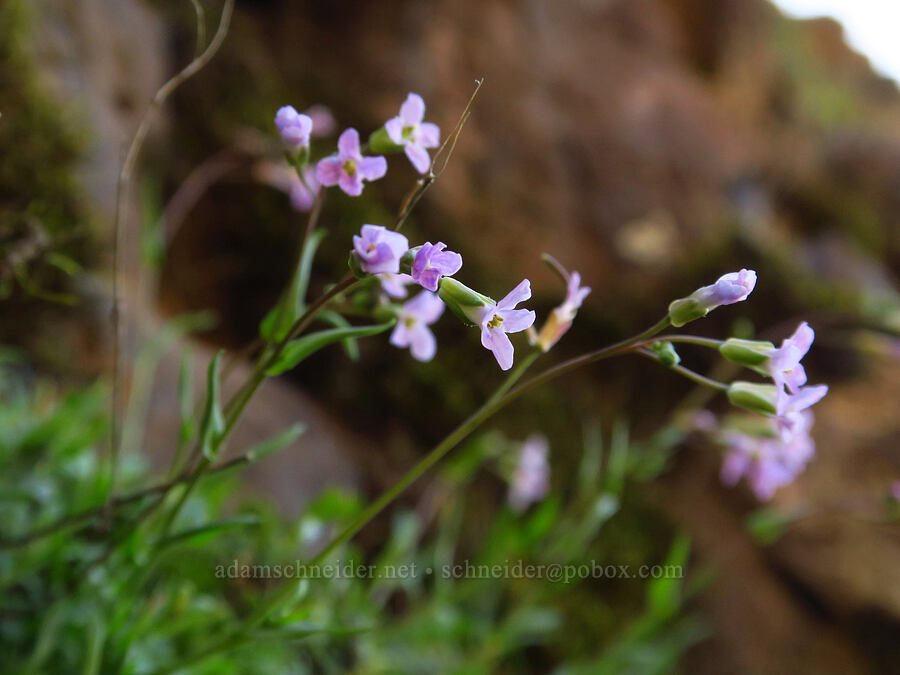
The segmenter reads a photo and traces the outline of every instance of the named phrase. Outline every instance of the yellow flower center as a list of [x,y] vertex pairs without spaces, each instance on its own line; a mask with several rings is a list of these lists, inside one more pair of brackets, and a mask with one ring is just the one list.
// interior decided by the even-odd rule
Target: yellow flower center
[[349,176],[353,177],[356,173],[357,169],[355,160],[350,159],[346,159],[343,164],[343,171]]
[[489,328],[496,328],[501,326],[503,322],[503,318],[499,314],[495,314],[491,321],[487,324]]

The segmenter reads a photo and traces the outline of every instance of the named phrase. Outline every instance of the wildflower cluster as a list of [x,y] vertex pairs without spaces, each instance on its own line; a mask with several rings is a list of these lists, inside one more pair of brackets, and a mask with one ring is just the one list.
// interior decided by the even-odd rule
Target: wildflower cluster
[[[770,384],[737,380],[727,386],[727,397],[734,405],[765,416],[761,424],[759,419],[737,419],[719,428],[708,429],[727,448],[721,474],[722,482],[732,486],[745,476],[756,495],[761,500],[769,500],[777,489],[791,483],[804,468],[815,452],[815,445],[810,433],[814,418],[809,408],[823,398],[828,390],[827,385],[807,386],[807,375],[801,362],[813,343],[815,331],[804,321],[777,349],[771,342],[730,338],[722,342],[712,341],[726,359],[750,369],[771,380]],[[722,277],[715,284],[699,289],[689,297],[674,301],[670,306],[670,322],[678,326],[705,315],[713,308],[745,300],[755,287],[757,276],[754,271],[745,269]]]
[[[524,279],[498,301],[454,278],[463,267],[463,256],[440,241],[412,245],[405,235],[384,225],[366,223],[352,239],[350,267],[357,279],[377,279],[379,312],[392,318],[390,345],[409,350],[414,359],[425,362],[434,359],[438,345],[432,327],[448,309],[467,326],[478,328],[482,346],[491,352],[502,370],[512,369],[515,353],[510,334],[526,331],[537,354],[549,351],[568,331],[591,289],[582,285],[581,275],[545,257],[566,284],[563,302],[551,312],[540,331],[535,329],[536,312],[519,306],[531,298],[531,281]],[[702,383],[724,390],[732,404],[764,415],[764,423],[724,425],[715,429],[715,436],[728,447],[722,471],[722,481],[732,485],[745,475],[759,499],[769,499],[776,489],[792,481],[815,452],[810,433],[813,418],[809,408],[826,394],[827,386],[809,386],[801,361],[813,342],[814,332],[805,322],[778,348],[767,342],[731,338],[725,341],[677,336],[654,340],[636,340],[628,346]],[[308,209],[325,188],[336,186],[351,197],[360,196],[367,183],[383,178],[389,165],[384,155],[404,153],[418,174],[430,174],[432,161],[428,151],[439,146],[441,135],[438,125],[425,121],[425,103],[419,95],[410,92],[396,116],[389,119],[362,144],[357,129],[347,128],[338,137],[336,152],[311,162],[309,141],[317,132],[313,117],[286,106],[278,111],[275,122],[296,175],[292,182],[281,178],[282,188],[290,192],[294,207]],[[648,335],[653,335],[667,326],[679,327],[707,315],[712,309],[746,300],[754,289],[758,278],[753,270],[741,269],[670,303],[666,320]],[[716,383],[682,367],[673,343],[681,339],[717,347],[723,356],[770,379],[769,385],[740,380],[728,384]],[[511,502],[518,509],[539,497],[543,465],[537,443],[528,443],[523,451],[522,467]],[[410,286],[421,288],[410,297]]]
[[770,342],[729,339],[721,345],[720,352],[735,363],[749,367],[770,378],[773,384],[755,384],[739,381],[732,384],[728,393],[729,399],[736,404],[770,416],[767,428],[751,433],[734,430],[726,430],[721,436],[729,448],[722,470],[723,483],[733,484],[745,475],[758,498],[768,500],[778,488],[788,484],[802,471],[815,452],[815,446],[810,434],[814,416],[809,408],[823,398],[828,390],[827,385],[806,386],[807,376],[801,361],[813,343],[815,331],[804,321],[790,337],[784,340],[778,349]]

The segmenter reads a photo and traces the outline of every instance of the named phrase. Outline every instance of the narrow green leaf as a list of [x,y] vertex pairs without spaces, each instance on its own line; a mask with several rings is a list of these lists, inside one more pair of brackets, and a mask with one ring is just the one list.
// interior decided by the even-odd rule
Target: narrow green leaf
[[680,534],[674,539],[663,565],[663,575],[650,581],[647,588],[648,611],[653,615],[667,618],[675,615],[681,606],[681,593],[684,580],[681,575],[687,563],[690,551],[690,540],[686,535]]
[[260,334],[263,339],[269,342],[276,342],[284,339],[291,327],[301,315],[305,309],[306,304],[305,300],[311,273],[311,268],[317,249],[327,233],[323,228],[312,232],[301,254],[298,266],[291,281],[291,285],[287,292],[264,318],[260,325]]
[[579,496],[583,499],[588,499],[596,490],[600,483],[603,457],[603,445],[602,428],[598,420],[593,420],[584,427],[584,447],[577,475],[577,489]]
[[103,648],[106,637],[107,628],[102,616],[98,610],[94,609],[90,614],[88,629],[88,636],[84,666],[82,672],[83,675],[96,675],[101,672]]
[[252,447],[245,453],[250,461],[256,461],[281,450],[290,445],[301,435],[306,431],[307,426],[303,423],[297,423],[278,434]]
[[319,626],[308,624],[297,624],[286,628],[257,630],[251,633],[252,638],[259,641],[268,640],[282,641],[301,640],[319,634],[325,634],[333,636],[348,637],[371,631],[371,627],[350,628]]
[[243,514],[234,517],[212,522],[180,532],[164,540],[160,545],[167,546],[177,543],[207,544],[225,531],[229,529],[259,525],[260,521],[256,515],[250,514]]
[[290,324],[299,317],[306,308],[306,297],[313,263],[317,249],[327,234],[327,229],[318,229],[311,233],[301,254],[299,265],[299,270],[297,282],[294,286],[291,298],[294,315]]
[[621,496],[623,491],[628,470],[628,458],[630,445],[628,425],[622,420],[617,420],[613,427],[609,454],[606,469],[606,491],[616,496]]
[[77,276],[82,270],[81,265],[70,257],[58,252],[50,251],[45,257],[45,262],[61,271],[71,277]]
[[366,326],[330,329],[311,334],[293,341],[286,345],[277,361],[267,369],[266,374],[272,376],[281,374],[294,368],[304,359],[332,343],[349,338],[358,338],[376,335],[389,329],[397,322],[393,320],[382,324]]
[[199,433],[203,455],[210,461],[215,461],[225,423],[220,404],[219,364],[224,350],[219,350],[210,363],[207,378],[207,397]]
[[[336,312],[328,310],[324,310],[319,313],[318,318],[336,328],[346,328],[351,326],[348,320],[342,315]],[[342,342],[346,355],[350,360],[355,362],[359,360],[360,354],[357,342],[354,338],[345,338]]]

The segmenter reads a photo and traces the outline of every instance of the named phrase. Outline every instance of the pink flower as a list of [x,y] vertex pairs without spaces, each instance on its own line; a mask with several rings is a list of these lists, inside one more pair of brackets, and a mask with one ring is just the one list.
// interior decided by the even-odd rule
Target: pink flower
[[514,348],[506,333],[514,333],[528,329],[535,322],[535,311],[520,309],[514,309],[516,305],[531,297],[530,281],[525,279],[505,297],[496,304],[487,304],[480,309],[480,320],[482,345],[493,353],[502,370],[509,370],[513,364]]
[[827,394],[829,387],[826,385],[811,386],[801,387],[792,393],[779,389],[776,401],[776,409],[778,417],[784,417],[788,416],[792,413],[797,413],[805,410],[821,400]]
[[257,179],[273,187],[286,193],[290,196],[290,203],[295,210],[305,212],[310,210],[320,186],[313,167],[307,166],[302,169],[305,183],[300,180],[295,170],[283,164],[278,164],[266,161],[262,161],[254,166],[253,172]]
[[399,299],[405,298],[408,294],[406,286],[414,282],[411,276],[407,274],[382,273],[378,275],[379,280],[381,284],[382,289],[388,296]]
[[713,309],[719,306],[731,304],[745,300],[755,287],[757,280],[757,275],[755,271],[742,268],[739,272],[729,273],[719,278],[715,284],[698,289],[692,296],[699,301],[709,310]]
[[363,157],[360,150],[359,135],[355,129],[349,128],[341,134],[338,140],[338,154],[320,160],[317,166],[317,176],[321,184],[325,186],[339,185],[344,192],[351,196],[358,196],[362,193],[364,180],[371,181],[379,179],[385,175],[387,168],[387,162],[383,156]]
[[541,435],[536,434],[531,436],[523,443],[520,451],[516,468],[511,480],[508,496],[508,501],[512,509],[518,512],[524,511],[529,505],[542,499],[546,494],[549,488],[550,467],[547,458],[549,448],[547,439]]
[[727,485],[734,485],[745,475],[758,500],[765,501],[770,500],[776,490],[791,483],[804,469],[815,453],[815,446],[810,433],[814,417],[810,411],[793,414],[789,426],[785,427],[783,421],[776,421],[770,435],[754,436],[735,431],[726,431],[721,438],[729,447],[721,468],[721,481]]
[[461,269],[463,262],[460,254],[452,251],[445,251],[446,246],[442,241],[435,244],[426,241],[416,252],[411,268],[411,272],[413,280],[428,290],[436,292],[438,288],[438,283],[443,276],[451,276]]
[[314,137],[323,137],[330,136],[336,128],[336,121],[330,109],[326,106],[322,104],[314,104],[305,111],[305,114],[309,116],[312,120],[313,124],[311,135]]
[[591,293],[591,288],[581,286],[581,276],[577,271],[573,271],[569,276],[567,284],[567,293],[563,303],[554,309],[537,338],[536,345],[546,352],[561,339],[571,326],[574,319],[584,300]]
[[409,347],[412,356],[417,360],[425,362],[432,360],[436,352],[436,340],[428,326],[436,322],[444,310],[444,304],[437,295],[428,291],[422,291],[414,298],[404,304],[389,342],[396,347],[403,348]]
[[809,326],[807,322],[802,322],[791,337],[784,340],[781,347],[772,351],[765,367],[775,383],[781,389],[785,388],[794,395],[807,381],[805,370],[800,362],[812,345],[814,338],[814,332]]
[[425,107],[424,101],[418,94],[410,93],[400,109],[400,114],[389,120],[385,125],[385,129],[392,142],[399,146],[403,146],[406,155],[417,171],[422,174],[428,173],[431,163],[427,149],[438,147],[440,136],[439,127],[433,123],[423,122]]
[[404,235],[387,229],[381,226],[366,224],[361,227],[361,235],[353,235],[353,243],[354,253],[363,271],[369,274],[376,274],[387,273],[396,274],[399,270],[400,258],[408,251],[408,240]]
[[296,211],[305,212],[310,211],[312,207],[320,187],[314,168],[310,166],[306,166],[302,169],[304,181],[300,180],[295,173],[293,174],[289,194],[291,205]]
[[275,119],[275,123],[279,130],[282,139],[286,146],[297,149],[308,146],[313,126],[313,120],[307,115],[299,113],[291,106],[284,106],[278,110]]

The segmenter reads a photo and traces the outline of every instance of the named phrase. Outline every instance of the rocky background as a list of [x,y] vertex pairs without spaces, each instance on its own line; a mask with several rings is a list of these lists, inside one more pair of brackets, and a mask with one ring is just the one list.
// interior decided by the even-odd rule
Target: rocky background
[[[732,269],[751,266],[761,275],[753,301],[697,324],[706,335],[725,335],[736,316],[747,316],[762,337],[780,339],[807,317],[818,332],[809,363],[810,379],[833,387],[817,411],[818,458],[796,484],[778,494],[772,507],[791,522],[777,542],[762,548],[748,532],[746,518],[758,507],[748,492],[719,487],[716,449],[693,439],[680,448],[666,476],[637,496],[622,545],[662,551],[671,531],[684,530],[694,539],[693,568],[711,573],[695,602],[712,628],[711,637],[692,651],[685,669],[697,673],[890,673],[900,659],[900,532],[880,519],[883,495],[900,473],[900,349],[887,337],[900,331],[896,276],[900,263],[900,91],[848,47],[834,21],[789,21],[764,0],[416,1],[242,0],[222,51],[208,67],[173,96],[153,127],[139,170],[122,247],[128,356],[169,317],[210,309],[218,319],[198,344],[198,373],[214,346],[244,346],[286,282],[303,222],[281,194],[255,179],[259,159],[278,159],[271,120],[278,105],[328,103],[340,123],[369,131],[392,115],[409,90],[423,95],[431,119],[450,130],[479,77],[486,80],[448,168],[418,207],[410,223],[411,238],[442,240],[466,257],[466,281],[500,295],[525,275],[533,281],[537,309],[552,308],[561,292],[537,255],[546,250],[582,274],[595,291],[558,358],[631,334],[658,318],[670,300]],[[109,371],[109,260],[118,168],[123,149],[156,89],[195,53],[195,18],[189,2],[124,0],[20,0],[3,7],[0,29],[0,290],[0,338],[25,350],[40,373],[76,383]],[[294,512],[317,486],[338,481],[373,492],[386,485],[490,391],[500,377],[474,336],[448,320],[438,328],[442,356],[429,366],[410,368],[407,355],[369,341],[357,366],[332,349],[264,391],[241,426],[238,448],[301,418],[314,430],[302,446],[259,468],[250,481]],[[497,423],[514,439],[539,430],[552,438],[554,479],[563,486],[578,457],[582,420],[627,418],[638,439],[655,431],[691,388],[636,359],[581,372],[515,405]],[[416,176],[398,160],[360,202],[331,199],[322,220],[331,227],[312,281],[319,288],[340,270],[360,214],[398,204]],[[151,399],[147,453],[164,458],[176,433],[174,386],[180,350],[161,361]],[[205,2],[210,35],[221,3]],[[500,498],[502,486],[485,479],[484,490]],[[704,354],[684,353],[701,368]],[[661,531],[663,544],[642,541]]]

